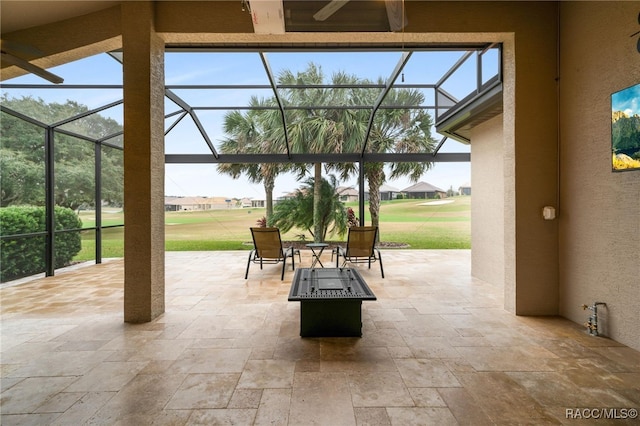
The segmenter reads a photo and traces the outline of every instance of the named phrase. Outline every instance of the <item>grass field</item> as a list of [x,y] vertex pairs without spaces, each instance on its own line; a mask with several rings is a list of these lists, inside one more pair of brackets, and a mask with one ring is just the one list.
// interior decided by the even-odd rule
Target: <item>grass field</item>
[[[396,200],[382,202],[380,214],[380,242],[404,243],[409,249],[469,249],[471,244],[470,231],[470,215],[471,197],[451,197],[444,203],[434,200]],[[252,248],[249,227],[255,226],[256,221],[264,215],[264,209],[252,208],[250,209],[231,209],[185,212],[166,212],[165,217],[165,245],[167,251],[226,250],[248,250]],[[122,257],[124,252],[124,228],[110,228],[103,230],[103,257]],[[86,231],[82,238],[82,250],[74,260],[91,260],[95,258],[95,239],[93,231]],[[108,211],[103,213],[103,222],[109,225],[122,224],[124,220],[122,211]],[[300,240],[300,234],[305,234],[307,240],[312,240],[311,235],[301,230],[294,230],[282,235],[283,240],[294,241]],[[85,227],[94,226],[95,218],[92,211],[84,211],[80,214]],[[344,241],[346,236],[329,236],[330,241]],[[367,207],[365,218],[366,224],[370,223]],[[347,203],[352,207],[357,211],[357,204]]]

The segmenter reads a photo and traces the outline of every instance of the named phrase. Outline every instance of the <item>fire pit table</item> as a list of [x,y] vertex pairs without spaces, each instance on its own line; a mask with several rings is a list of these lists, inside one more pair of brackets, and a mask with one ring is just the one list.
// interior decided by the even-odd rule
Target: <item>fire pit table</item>
[[363,300],[376,300],[376,297],[367,285],[357,270],[349,268],[299,268],[295,273],[289,295],[288,301],[300,301],[300,337],[327,337],[362,336],[361,304]]

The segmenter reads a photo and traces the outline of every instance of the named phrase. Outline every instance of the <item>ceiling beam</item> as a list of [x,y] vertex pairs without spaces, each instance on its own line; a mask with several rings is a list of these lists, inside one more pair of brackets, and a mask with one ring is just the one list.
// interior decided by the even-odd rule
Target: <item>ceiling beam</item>
[[292,163],[346,163],[363,161],[370,162],[470,162],[470,153],[384,153],[367,153],[363,155],[359,153],[341,153],[339,154],[223,154],[218,157],[208,154],[165,154],[165,164],[204,164],[219,163],[242,164]]
[[23,59],[6,52],[2,51],[1,54],[1,61],[9,64],[14,65],[24,70],[40,77],[50,82],[56,84],[60,84],[64,82],[63,78],[56,75]]

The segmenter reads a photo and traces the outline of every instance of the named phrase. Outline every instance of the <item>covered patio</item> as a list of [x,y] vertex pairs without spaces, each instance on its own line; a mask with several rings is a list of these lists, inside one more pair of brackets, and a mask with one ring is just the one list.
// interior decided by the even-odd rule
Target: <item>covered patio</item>
[[[590,337],[580,325],[559,317],[520,317],[504,310],[504,289],[471,276],[471,252],[466,250],[384,250],[386,279],[382,279],[377,268],[358,267],[378,300],[363,303],[363,338],[299,338],[299,303],[286,302],[293,274],[289,268],[281,282],[279,264],[251,269],[248,280],[244,279],[246,252],[166,252],[166,312],[147,324],[123,323],[124,261],[119,259],[57,273],[55,277],[40,278],[1,287],[2,365],[2,424],[269,424],[288,425],[531,424],[572,424],[578,408],[632,409],[640,405],[640,353],[605,337]],[[312,259],[304,249],[301,267],[308,267]],[[632,424],[636,420],[628,416],[615,424]]]

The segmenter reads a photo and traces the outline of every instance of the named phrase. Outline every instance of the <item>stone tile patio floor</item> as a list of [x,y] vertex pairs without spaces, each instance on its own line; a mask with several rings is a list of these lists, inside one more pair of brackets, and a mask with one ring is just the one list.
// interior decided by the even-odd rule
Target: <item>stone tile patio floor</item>
[[[1,424],[6,425],[148,425],[226,424],[249,425],[394,425],[593,424],[593,419],[576,420],[578,409],[618,409],[607,412],[627,419],[600,420],[600,424],[639,424],[624,409],[640,409],[640,353],[604,337],[589,337],[582,326],[558,317],[518,317],[504,311],[502,289],[470,276],[470,250],[384,250],[385,279],[381,279],[378,265],[357,267],[379,300],[363,303],[363,338],[299,338],[299,303],[286,301],[293,275],[289,267],[282,282],[279,265],[252,266],[247,280],[243,279],[247,252],[167,252],[166,257],[166,313],[149,323],[135,325],[123,323],[123,260],[113,260],[1,288]],[[302,267],[310,265],[310,254],[303,250]]]

